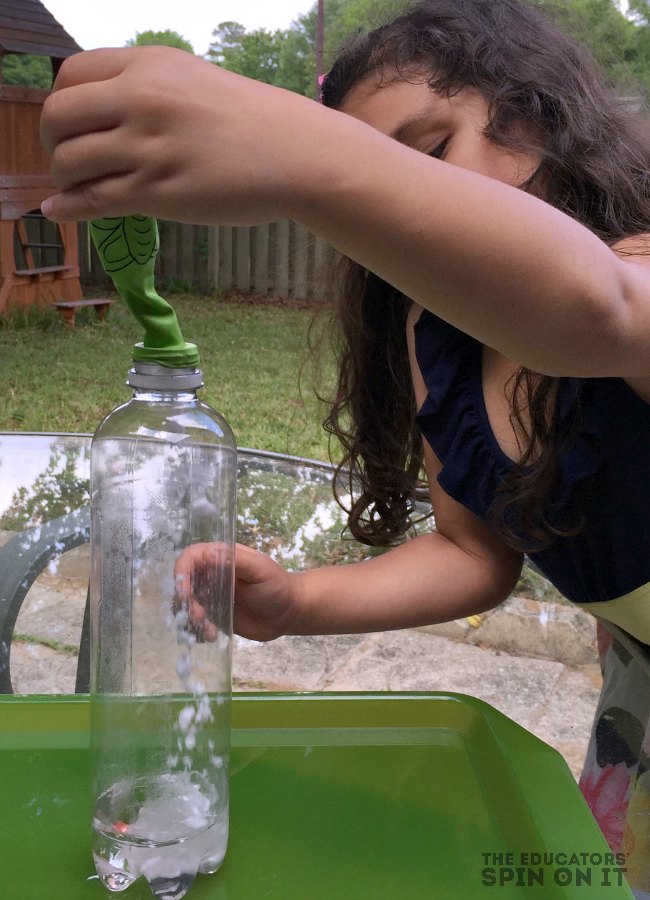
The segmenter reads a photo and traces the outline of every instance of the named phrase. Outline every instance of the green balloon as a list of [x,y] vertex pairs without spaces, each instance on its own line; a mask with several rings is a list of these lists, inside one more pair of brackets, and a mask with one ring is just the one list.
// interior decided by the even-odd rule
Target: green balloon
[[189,367],[198,365],[199,355],[196,345],[184,341],[175,312],[169,303],[156,292],[154,280],[155,261],[159,248],[159,234],[156,219],[138,215],[111,217],[90,221],[90,231],[104,270],[111,278],[118,292],[145,331],[144,340],[134,346],[134,359],[159,363],[171,367]]

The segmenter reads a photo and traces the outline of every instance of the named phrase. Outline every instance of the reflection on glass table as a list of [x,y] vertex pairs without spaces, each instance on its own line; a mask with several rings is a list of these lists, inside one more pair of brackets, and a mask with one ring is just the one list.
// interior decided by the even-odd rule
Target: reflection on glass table
[[[354,541],[340,538],[345,526],[345,515],[332,496],[332,467],[324,463],[255,450],[239,449],[238,539],[270,554],[279,562],[301,568],[347,557],[351,560],[363,557],[363,549]],[[41,525],[89,504],[90,437],[85,435],[16,434],[0,434],[0,532],[11,533]]]
[[[79,649],[88,581],[90,435],[68,434],[0,433],[0,692],[12,690],[8,661],[11,643],[41,644],[75,655]],[[334,498],[332,490],[333,467],[326,463],[250,449],[238,450],[237,540],[264,552],[288,569],[297,570],[321,565],[362,560],[379,552],[345,536],[346,515]],[[87,676],[81,671],[76,690],[86,690]],[[87,649],[81,641],[81,664],[87,666]],[[431,527],[430,521],[419,527]]]

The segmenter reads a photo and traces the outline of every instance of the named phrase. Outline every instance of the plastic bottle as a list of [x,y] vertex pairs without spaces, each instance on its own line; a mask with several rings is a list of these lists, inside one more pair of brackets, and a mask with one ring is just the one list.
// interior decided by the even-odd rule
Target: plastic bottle
[[[197,399],[196,389],[202,382],[198,369],[169,369],[149,363],[137,363],[129,376],[134,398],[110,414],[96,431],[91,450],[91,630],[93,643],[91,685],[94,856],[98,874],[109,889],[121,890],[143,875],[157,898],[181,898],[188,890],[197,872],[215,872],[224,858],[228,832],[228,758],[236,451],[232,434],[222,417]],[[193,610],[179,600],[174,565],[184,547],[202,544],[211,564],[205,571],[195,565],[194,586],[202,608]]]
[[94,436],[91,451],[91,739],[93,856],[99,877],[109,890],[121,891],[143,876],[157,900],[177,900],[186,894],[198,873],[216,872],[223,860],[228,840],[231,661],[235,523],[236,443],[224,418],[196,397],[203,380],[197,365],[180,365],[197,357],[191,344],[185,354],[173,348],[174,365],[162,364],[151,355],[165,357],[164,348],[135,361],[128,378],[134,397],[106,416]]

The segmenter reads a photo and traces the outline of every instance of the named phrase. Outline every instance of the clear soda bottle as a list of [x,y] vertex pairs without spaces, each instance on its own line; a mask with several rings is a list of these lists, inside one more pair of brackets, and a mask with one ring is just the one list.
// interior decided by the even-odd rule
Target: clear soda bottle
[[232,613],[234,574],[236,443],[224,418],[196,397],[203,378],[196,367],[171,368],[155,363],[136,361],[128,376],[134,397],[104,418],[93,439],[91,454],[91,739],[93,810],[93,852],[97,873],[109,891],[123,891],[142,876],[158,900],[176,900],[186,894],[198,873],[215,873],[224,859],[228,837]]

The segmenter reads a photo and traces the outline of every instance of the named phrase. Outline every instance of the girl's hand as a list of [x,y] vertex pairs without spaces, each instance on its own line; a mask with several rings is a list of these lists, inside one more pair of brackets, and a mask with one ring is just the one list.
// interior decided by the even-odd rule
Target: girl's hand
[[292,631],[288,624],[293,621],[298,608],[298,600],[296,588],[297,582],[295,578],[267,556],[260,552],[237,543],[235,557],[236,568],[235,580],[234,632],[242,636],[256,641],[269,641]]
[[231,73],[184,51],[166,47],[137,47],[91,51],[77,54],[64,63],[44,107],[41,124],[41,139],[52,160],[52,176],[61,193],[46,201],[44,213],[55,220],[88,219],[134,213],[194,223],[253,224],[291,216],[294,201],[317,179],[319,148],[331,144],[325,129],[331,116],[343,118],[306,97]]
[[[284,625],[294,611],[295,599],[293,595],[291,577],[278,565],[262,553],[237,543],[235,551],[235,590],[234,631],[245,637],[260,641],[271,640],[285,633]],[[221,573],[231,564],[227,547],[218,543],[197,543],[188,546],[180,554],[175,565],[176,607],[187,610],[189,628],[203,640],[214,641],[218,633],[216,625],[217,611],[211,608],[219,592],[217,588]]]
[[174,613],[184,611],[187,617],[180,622],[181,626],[193,634],[201,641],[215,641],[218,636],[217,623],[220,617],[218,606],[225,587],[230,588],[230,575],[232,568],[232,556],[226,544],[215,542],[190,544],[182,550],[175,562],[174,569],[175,594],[174,599]]

